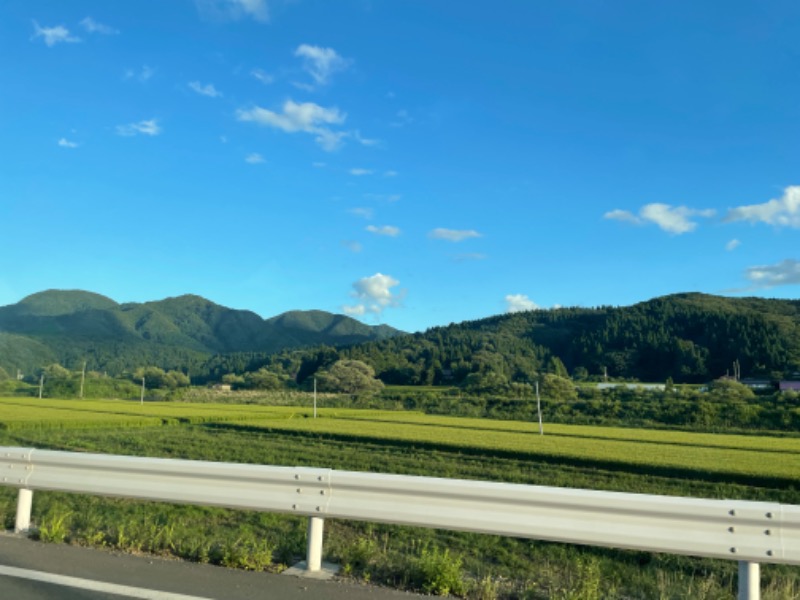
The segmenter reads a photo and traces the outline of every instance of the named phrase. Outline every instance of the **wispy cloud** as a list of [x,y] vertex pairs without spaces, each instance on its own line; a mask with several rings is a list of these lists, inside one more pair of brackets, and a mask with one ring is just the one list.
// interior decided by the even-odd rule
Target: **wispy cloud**
[[144,83],[150,79],[154,75],[155,71],[154,69],[144,64],[141,69],[137,71],[133,69],[127,69],[124,74],[124,79],[129,80],[134,79],[140,83]]
[[398,174],[398,172],[394,170],[388,170],[384,172],[384,176],[389,177],[396,177]]
[[343,240],[342,245],[350,251],[354,253],[358,253],[362,251],[362,246],[359,242],[352,240]]
[[353,168],[349,170],[349,174],[356,176],[363,176],[370,175],[374,172],[372,170],[363,168]]
[[728,251],[732,251],[738,247],[742,243],[737,239],[732,239],[726,244],[725,249]]
[[34,33],[31,39],[34,40],[40,38],[49,48],[59,43],[74,43],[81,42],[80,38],[71,34],[67,28],[61,25],[53,27],[42,27],[35,21],[33,21]]
[[258,68],[256,68],[251,71],[251,75],[260,82],[264,84],[272,84],[274,81],[274,77],[263,70]]
[[661,203],[653,203],[642,206],[637,216],[628,211],[618,209],[607,212],[603,215],[605,219],[616,220],[641,225],[648,223],[653,223],[666,232],[678,235],[693,231],[697,226],[697,222],[690,218],[695,217],[702,217],[707,218],[712,217],[716,212],[712,209],[693,209],[683,206],[674,207],[670,205]]
[[394,237],[398,236],[400,233],[400,229],[397,227],[388,225],[379,227],[370,225],[365,228],[368,232],[383,236]]
[[155,136],[160,134],[162,130],[158,124],[156,119],[150,119],[124,125],[120,125],[116,127],[116,130],[119,135],[128,137],[140,134],[151,136]]
[[621,221],[639,225],[642,224],[642,220],[628,211],[617,209],[610,211],[605,213],[603,216],[605,219]]
[[405,294],[404,292],[394,294],[392,289],[399,285],[399,281],[388,275],[377,273],[372,276],[363,278],[353,283],[351,295],[359,301],[356,305],[342,306],[343,311],[347,314],[359,316],[369,313],[380,315],[385,308],[399,306]]
[[60,138],[57,143],[60,147],[71,148],[76,148],[80,145],[78,143],[70,141],[65,138]]
[[256,106],[250,109],[238,109],[236,119],[278,129],[288,133],[303,132],[315,135],[315,140],[325,151],[333,151],[341,145],[342,138],[348,136],[347,132],[339,132],[332,130],[329,126],[343,123],[347,116],[336,108],[326,108],[311,102],[297,104],[291,100],[287,100],[284,104],[282,113],[278,113]]
[[800,186],[790,186],[785,188],[782,196],[777,199],[772,199],[763,204],[747,205],[734,208],[729,210],[723,222],[746,221],[753,223],[763,223],[776,226],[784,226],[794,228],[800,228]]
[[329,83],[331,76],[336,72],[342,71],[347,69],[351,61],[340,56],[334,49],[302,44],[295,51],[295,55],[303,59],[303,69],[310,74],[316,85],[320,86]]
[[191,81],[188,85],[192,90],[201,95],[214,98],[222,96],[222,93],[215,88],[213,84],[206,84],[204,85],[197,81]]
[[363,137],[360,132],[361,131],[356,130],[351,133],[352,138],[362,145],[364,146],[371,147],[380,145],[380,140],[376,139],[372,139]]
[[395,127],[402,127],[409,124],[413,123],[414,119],[410,115],[407,110],[404,109],[397,111],[394,121],[390,122],[390,126]]
[[511,294],[505,296],[506,305],[506,313],[514,313],[535,310],[540,308],[536,303],[529,299],[527,295],[521,294]]
[[266,0],[195,0],[196,7],[201,15],[205,18],[216,20],[239,20],[243,18],[251,18],[260,22],[267,22],[269,19],[269,12]]
[[786,259],[779,263],[772,265],[755,266],[746,269],[745,276],[751,283],[752,287],[745,291],[789,285],[800,285],[800,261],[792,259]]
[[428,233],[430,238],[444,240],[452,242],[460,242],[467,239],[472,238],[482,237],[482,234],[474,230],[457,230],[442,228],[437,228]]
[[80,24],[84,29],[84,30],[90,33],[97,33],[107,35],[115,35],[120,33],[119,30],[98,22],[92,18],[87,16],[82,21],[81,19]]
[[373,209],[365,207],[356,207],[358,208],[353,208],[348,211],[349,213],[362,218],[368,219],[372,219],[373,215]]
[[249,164],[261,164],[266,162],[262,155],[258,153],[249,153],[245,158],[245,162]]

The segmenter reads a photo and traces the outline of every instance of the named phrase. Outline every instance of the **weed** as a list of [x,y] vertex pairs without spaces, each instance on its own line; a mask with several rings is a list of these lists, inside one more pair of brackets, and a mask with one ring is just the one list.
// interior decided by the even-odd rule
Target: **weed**
[[42,542],[51,543],[63,543],[66,539],[69,532],[69,527],[68,520],[72,513],[56,513],[44,519],[38,529],[35,533],[35,537]]
[[462,558],[452,556],[448,548],[442,551],[436,548],[423,547],[418,557],[412,563],[411,581],[425,592],[431,594],[446,596],[451,594],[461,596],[466,592],[466,586],[462,574]]

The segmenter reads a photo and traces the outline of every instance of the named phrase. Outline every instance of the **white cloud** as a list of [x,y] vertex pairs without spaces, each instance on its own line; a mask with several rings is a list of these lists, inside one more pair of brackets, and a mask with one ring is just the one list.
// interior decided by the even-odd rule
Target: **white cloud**
[[638,217],[628,211],[616,209],[604,214],[604,218],[628,222],[639,225],[647,223],[654,223],[664,231],[678,235],[692,231],[697,227],[697,223],[689,218],[697,216],[707,218],[712,217],[715,213],[713,209],[703,210],[693,209],[683,206],[674,207],[670,205],[661,203],[652,203],[643,206],[639,211]]
[[259,81],[265,84],[272,84],[274,81],[274,77],[261,69],[257,68],[251,71],[251,75]]
[[353,168],[349,170],[350,175],[359,176],[371,175],[373,172],[372,170],[361,168]]
[[60,147],[71,148],[76,148],[80,145],[78,143],[70,141],[65,138],[60,138],[57,143]]
[[323,168],[327,167],[327,163],[323,162],[317,162],[319,161],[311,163],[313,164],[311,165],[316,168]]
[[144,64],[138,72],[132,69],[128,69],[125,71],[124,78],[126,80],[135,79],[141,83],[148,81],[154,74],[155,70],[150,67]]
[[361,207],[357,207],[359,208],[355,208],[348,210],[351,214],[367,219],[372,219],[373,215],[373,209],[369,208]]
[[302,44],[296,49],[295,54],[303,59],[303,67],[311,76],[317,85],[324,85],[328,83],[333,73],[344,70],[349,66],[350,61],[340,56],[336,51],[331,48],[323,48],[306,44]]
[[642,222],[640,219],[628,211],[617,209],[610,211],[605,213],[603,217],[607,219],[633,223],[634,224],[641,224]]
[[738,239],[732,239],[727,243],[725,247],[727,251],[732,251],[738,247],[741,243]]
[[508,313],[513,313],[534,310],[541,308],[527,297],[529,296],[521,294],[514,294],[512,295],[506,295],[505,300],[507,304],[506,311]]
[[102,24],[87,16],[82,20],[80,22],[81,26],[89,33],[98,33],[106,35],[115,35],[120,33],[119,30],[113,28],[104,24]]
[[699,216],[707,218],[714,215],[716,211],[710,210],[697,210],[688,208],[683,206],[675,207],[665,204],[657,203],[653,203],[644,206],[640,211],[640,215],[643,220],[652,222],[659,226],[661,229],[670,233],[681,234],[693,231],[698,224],[688,218],[694,216]]
[[193,81],[188,84],[191,89],[197,93],[205,96],[214,98],[222,96],[221,92],[216,89],[213,84],[208,84],[204,85],[197,81]]
[[269,13],[266,0],[194,0],[198,10],[204,17],[216,20],[237,20],[248,17],[260,22],[267,22],[269,19]]
[[349,316],[363,316],[366,312],[366,308],[364,304],[355,305],[351,306],[346,305],[342,306],[342,309],[345,314]]
[[140,134],[155,136],[160,134],[162,130],[158,124],[156,119],[151,119],[149,120],[143,120],[139,122],[125,125],[121,125],[116,128],[118,135],[125,136],[134,136]]
[[262,155],[258,153],[251,153],[246,156],[245,161],[249,164],[261,164],[266,162]]
[[357,253],[361,252],[363,246],[359,242],[351,240],[342,240],[342,245],[352,252]]
[[782,197],[778,199],[772,199],[762,204],[741,206],[730,210],[724,220],[725,222],[746,221],[754,223],[762,222],[770,225],[800,228],[800,186],[790,186],[785,188]]
[[278,113],[256,106],[248,110],[242,109],[237,110],[237,117],[239,121],[251,122],[279,129],[287,133],[304,132],[316,135],[315,141],[326,151],[332,151],[339,147],[342,138],[349,135],[345,132],[335,132],[326,126],[343,123],[347,116],[335,108],[326,108],[311,102],[298,104],[288,99],[284,104],[282,113]]
[[800,285],[800,261],[791,259],[787,259],[774,265],[757,266],[746,269],[745,276],[753,285],[752,289],[770,288],[778,286],[789,285]]
[[41,37],[47,46],[51,47],[58,43],[76,43],[81,41],[80,38],[71,34],[68,29],[61,25],[53,27],[42,27],[35,21],[33,21],[34,33],[31,39],[34,40]]
[[391,237],[397,237],[400,233],[400,229],[394,226],[388,226],[388,225],[379,227],[370,225],[364,229],[369,232],[379,235]]
[[460,242],[466,239],[481,237],[483,235],[474,230],[455,230],[443,228],[436,228],[429,233],[429,238],[445,240],[453,242]]
[[371,139],[363,137],[358,130],[354,130],[356,131],[351,132],[351,136],[359,143],[365,146],[370,147],[379,145],[380,141],[376,139]]
[[388,275],[377,273],[372,276],[363,278],[352,284],[354,290],[351,295],[361,301],[356,305],[342,307],[345,312],[352,315],[362,315],[367,313],[380,314],[385,308],[399,306],[405,293],[393,294],[391,289],[399,285],[399,281]]
[[398,175],[398,172],[393,170],[388,170],[384,172],[384,176],[389,177],[394,177]]

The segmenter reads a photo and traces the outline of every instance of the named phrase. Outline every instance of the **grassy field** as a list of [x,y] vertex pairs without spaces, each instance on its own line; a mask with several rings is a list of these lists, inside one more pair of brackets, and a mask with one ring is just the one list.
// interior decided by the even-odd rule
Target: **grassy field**
[[[413,412],[321,408],[314,420],[309,407],[224,404],[2,398],[0,402],[0,445],[6,445],[221,461],[328,467],[332,468],[492,480],[645,493],[768,500],[800,505],[800,438],[711,434],[548,424],[542,437],[534,423],[434,416]],[[391,585],[476,598],[731,598],[735,587],[735,563],[562,545],[479,535],[335,521],[326,524],[325,558],[341,563],[346,574]],[[70,494],[36,493],[33,516],[42,539],[165,554],[239,568],[279,569],[304,555],[304,520],[287,516],[74,496]],[[800,598],[800,575],[797,568],[764,566],[764,599]],[[0,516],[8,528],[13,522],[15,491],[0,487]]]

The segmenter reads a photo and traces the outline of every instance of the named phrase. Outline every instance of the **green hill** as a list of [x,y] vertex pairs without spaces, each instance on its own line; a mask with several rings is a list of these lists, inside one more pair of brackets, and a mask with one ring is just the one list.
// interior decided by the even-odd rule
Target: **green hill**
[[266,320],[252,312],[227,308],[195,295],[186,295],[152,302],[119,304],[108,298],[94,293],[74,290],[49,290],[26,297],[15,305],[0,307],[0,366],[10,372],[29,372],[56,361],[73,369],[87,361],[89,369],[117,373],[145,365],[159,366],[166,369],[194,369],[214,355],[237,352],[272,353],[287,349],[319,344],[338,345],[381,339],[401,332],[385,326],[370,327],[348,317],[319,311],[295,311]]
[[[361,344],[324,358],[323,362],[340,357],[362,360],[372,365],[383,382],[399,385],[461,383],[471,374],[493,374],[493,381],[526,383],[535,380],[541,372],[565,370],[576,379],[597,378],[607,373],[609,377],[664,382],[668,377],[677,382],[697,383],[732,374],[734,361],[741,366],[741,376],[774,378],[791,376],[800,370],[800,301],[753,298],[730,298],[694,293],[660,297],[628,307],[569,308],[521,312],[429,329],[425,332]],[[305,351],[306,364],[320,365],[319,350]]]

